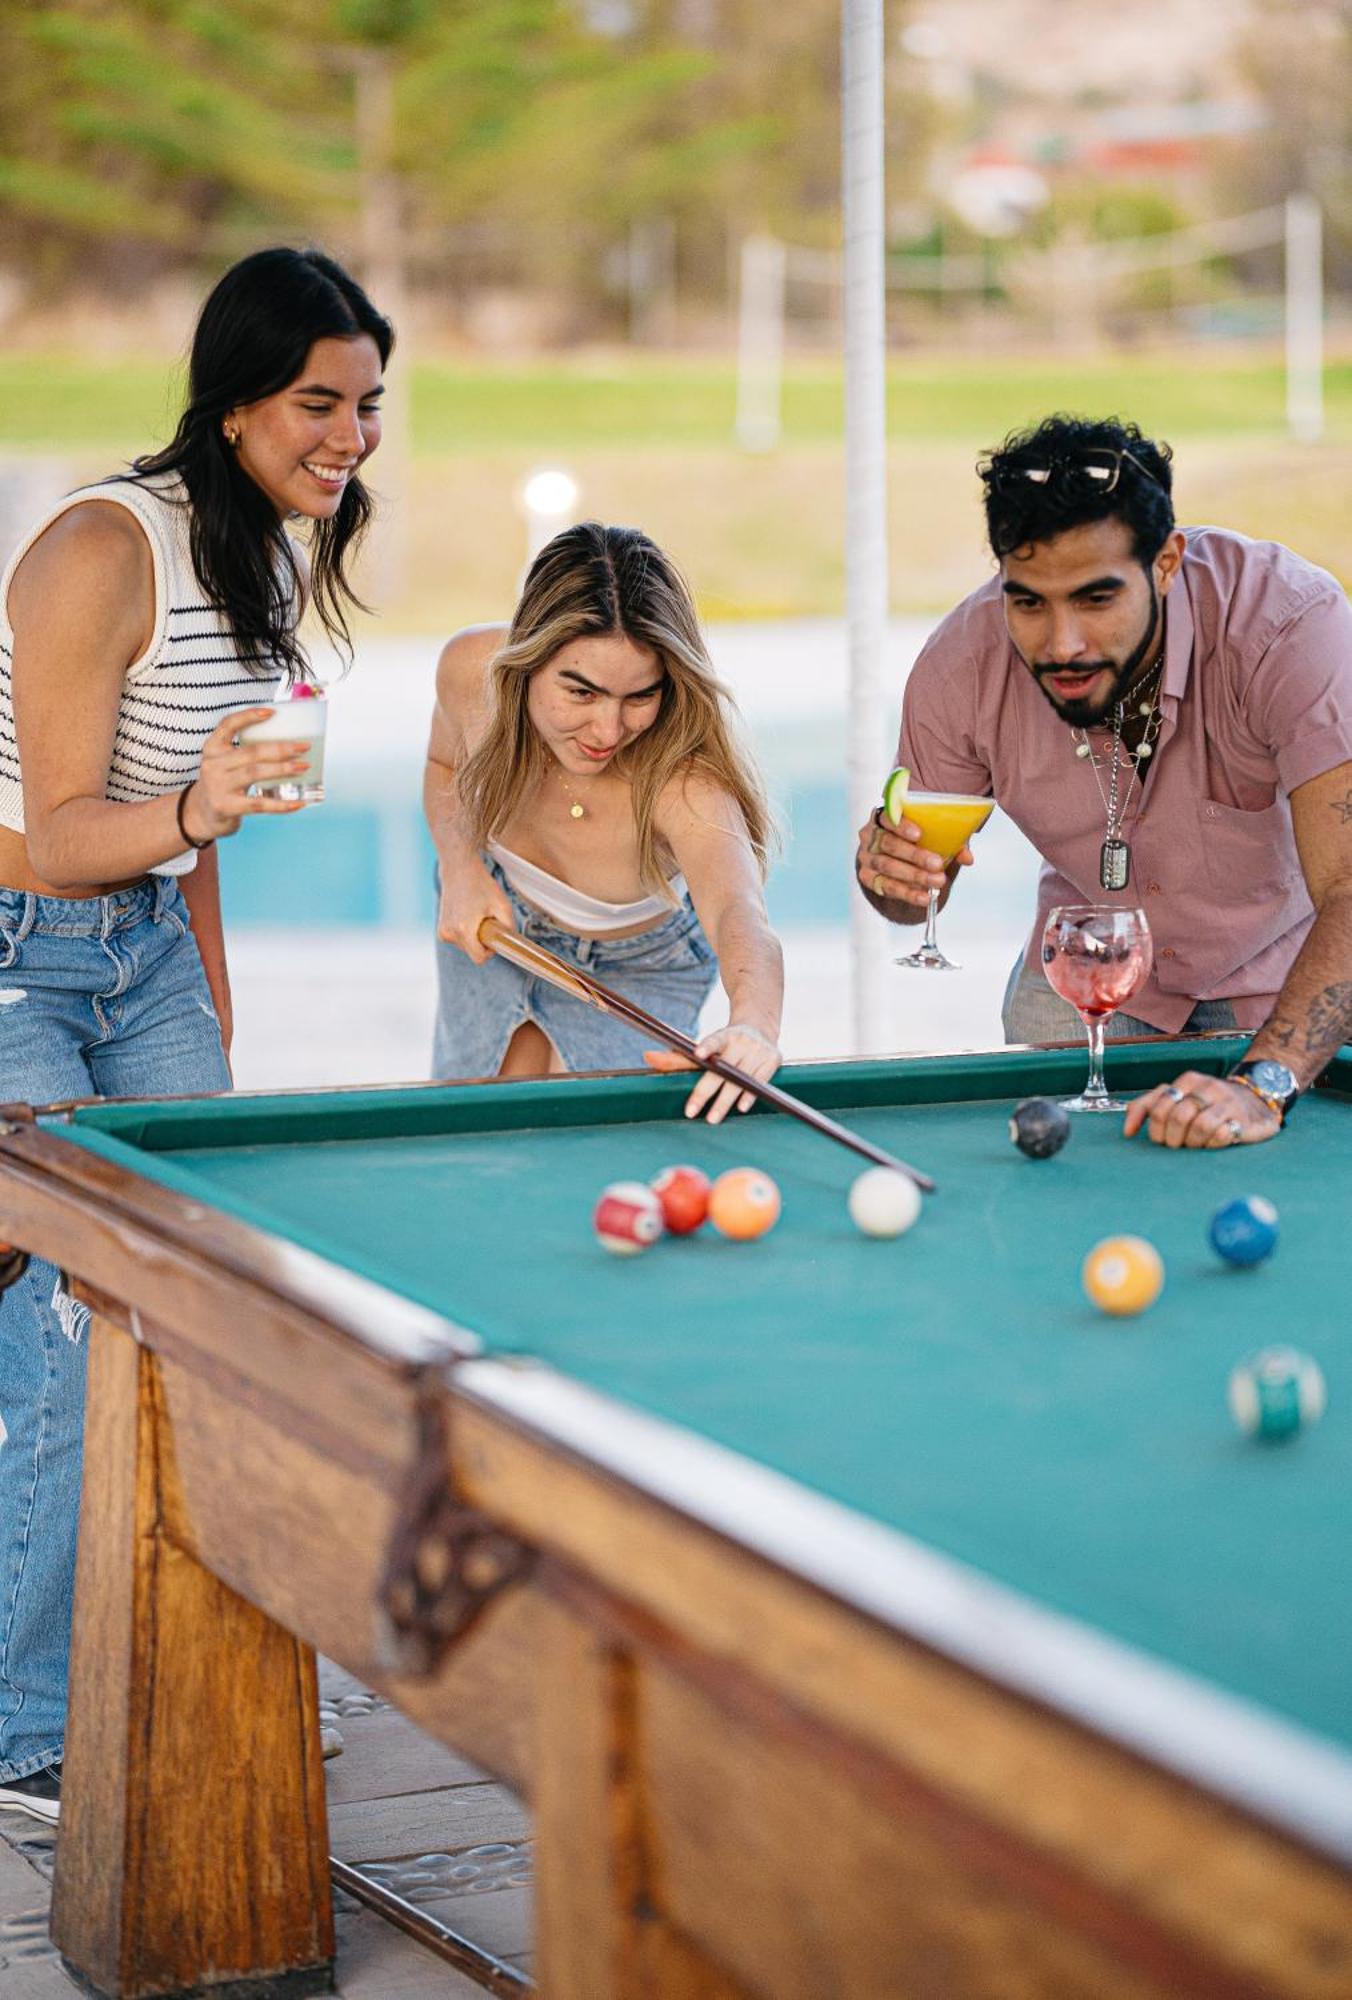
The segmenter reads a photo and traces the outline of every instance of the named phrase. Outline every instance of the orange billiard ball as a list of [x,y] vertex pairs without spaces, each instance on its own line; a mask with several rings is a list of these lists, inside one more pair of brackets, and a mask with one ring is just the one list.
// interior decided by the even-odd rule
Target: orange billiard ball
[[670,1234],[680,1236],[692,1233],[700,1228],[707,1219],[711,1186],[708,1176],[696,1167],[689,1165],[673,1165],[662,1170],[652,1179],[650,1186],[660,1202],[666,1230]]
[[716,1179],[710,1192],[708,1216],[716,1229],[725,1236],[735,1240],[749,1240],[767,1233],[778,1219],[781,1208],[779,1189],[771,1178],[759,1170],[744,1167],[727,1171]]

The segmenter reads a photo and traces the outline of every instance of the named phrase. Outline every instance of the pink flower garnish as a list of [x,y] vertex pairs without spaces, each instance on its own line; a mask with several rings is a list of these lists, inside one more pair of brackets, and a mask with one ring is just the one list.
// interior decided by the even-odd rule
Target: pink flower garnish
[[322,691],[313,684],[300,682],[293,685],[290,691],[290,698],[294,700],[315,699],[323,699]]

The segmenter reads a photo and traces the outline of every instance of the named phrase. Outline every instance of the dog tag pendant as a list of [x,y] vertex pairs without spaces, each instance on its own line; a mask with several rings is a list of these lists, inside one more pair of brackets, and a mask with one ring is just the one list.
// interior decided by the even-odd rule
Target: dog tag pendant
[[1100,865],[1100,880],[1105,891],[1121,891],[1127,887],[1130,879],[1131,859],[1130,848],[1127,842],[1116,837],[1105,840],[1101,848]]

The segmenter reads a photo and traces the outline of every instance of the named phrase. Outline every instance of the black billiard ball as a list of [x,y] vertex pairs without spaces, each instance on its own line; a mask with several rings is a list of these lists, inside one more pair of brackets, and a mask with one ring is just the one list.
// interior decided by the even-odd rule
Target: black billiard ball
[[1010,1120],[1009,1131],[1011,1140],[1027,1157],[1039,1160],[1049,1158],[1059,1152],[1070,1136],[1071,1122],[1065,1110],[1048,1099],[1034,1097],[1022,1101],[1015,1108]]

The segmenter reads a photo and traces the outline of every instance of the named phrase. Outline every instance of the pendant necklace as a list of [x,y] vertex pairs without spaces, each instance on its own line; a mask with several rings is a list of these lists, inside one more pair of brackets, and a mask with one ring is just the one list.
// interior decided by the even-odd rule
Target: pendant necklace
[[1140,703],[1137,712],[1146,718],[1143,739],[1136,751],[1129,754],[1132,769],[1125,795],[1119,800],[1125,702],[1115,705],[1108,792],[1106,796],[1086,731],[1075,730],[1077,758],[1089,761],[1105,812],[1106,828],[1100,852],[1099,880],[1104,891],[1119,892],[1128,888],[1131,874],[1131,848],[1122,831],[1129,806],[1143,766],[1152,755],[1162,722],[1158,706],[1162,684],[1162,654],[1155,667],[1155,686],[1149,702]]
[[586,816],[586,809],[573,790],[563,772],[561,767],[557,767],[559,780],[570,802],[569,807],[569,817],[575,820],[580,820]]

